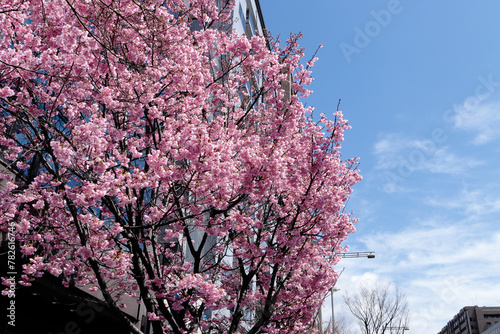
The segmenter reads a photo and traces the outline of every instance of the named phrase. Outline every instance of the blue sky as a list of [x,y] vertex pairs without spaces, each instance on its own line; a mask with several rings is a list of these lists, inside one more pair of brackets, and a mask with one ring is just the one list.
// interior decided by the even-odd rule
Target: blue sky
[[[360,157],[363,180],[356,188],[348,206],[360,219],[356,232],[349,241],[351,251],[376,251],[376,259],[343,259],[337,269],[345,269],[336,287],[341,290],[335,294],[336,315],[350,319],[341,298],[344,292],[356,290],[358,284],[397,283],[406,294],[410,306],[411,320],[409,334],[436,334],[462,307],[467,305],[500,306],[500,35],[500,2],[496,0],[470,1],[459,0],[427,1],[396,0],[346,1],[309,0],[260,0],[267,28],[284,40],[291,31],[303,33],[302,45],[310,57],[320,43],[324,46],[319,52],[319,60],[313,70],[313,95],[305,101],[327,115],[335,111],[338,99],[342,99],[341,108],[353,128],[346,135],[343,151],[345,157]],[[331,310],[328,302],[324,310],[328,315]]]

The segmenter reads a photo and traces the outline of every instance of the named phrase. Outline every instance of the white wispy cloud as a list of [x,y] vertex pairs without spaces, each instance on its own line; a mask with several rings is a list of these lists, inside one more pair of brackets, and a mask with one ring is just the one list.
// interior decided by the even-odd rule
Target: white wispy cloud
[[457,174],[463,173],[472,167],[474,167],[483,163],[474,159],[456,155],[450,151],[449,147],[445,146],[439,146],[430,139],[420,139],[412,138],[399,134],[383,134],[374,146],[374,153],[377,159],[375,169],[388,170],[392,169],[401,174],[410,173],[414,171],[426,171],[434,173]]
[[[453,225],[449,222],[444,222],[445,226],[432,228],[420,226],[394,233],[381,233],[364,239],[367,249],[376,249],[377,258],[371,262],[356,260],[355,264],[350,265],[339,281],[338,286],[343,291],[356,291],[361,283],[371,286],[393,282],[398,283],[406,295],[409,303],[411,320],[410,327],[412,334],[423,334],[436,333],[465,305],[498,305],[500,298],[500,266],[499,260],[500,230],[478,231],[479,226],[461,224]],[[339,293],[336,309],[347,312]],[[486,237],[478,238],[478,234],[486,234]]]
[[397,133],[381,134],[378,141],[374,145],[373,152],[375,156],[375,163],[374,167],[380,174],[384,185],[383,188],[385,192],[404,192],[405,188],[402,184],[404,180],[414,175],[415,172],[426,172],[436,174],[459,175],[464,175],[473,168],[484,164],[484,161],[480,161],[475,158],[455,154],[450,147],[437,144],[431,139],[413,138],[409,136]]
[[461,212],[465,215],[476,218],[482,215],[500,212],[500,199],[497,195],[498,193],[498,189],[486,187],[479,189],[462,189],[459,193],[452,197],[435,196],[426,198],[424,202],[428,205],[439,208],[453,210]]
[[[361,283],[369,285],[395,283],[399,285],[405,293],[409,302],[411,319],[410,334],[422,334],[437,333],[462,307],[470,305],[491,306],[499,305],[500,301],[500,228],[496,219],[500,210],[500,194],[492,188],[479,187],[472,189],[464,185],[462,190],[450,197],[430,197],[422,199],[426,213],[414,218],[407,227],[397,231],[384,231],[359,237],[358,247],[376,251],[376,258],[372,260],[342,260],[339,265],[347,267],[336,286],[343,291],[356,291]],[[336,310],[349,314],[339,293],[336,297]]]
[[500,99],[488,99],[482,100],[475,96],[470,96],[463,103],[454,107],[454,115],[453,120],[454,126],[458,129],[475,133],[475,137],[473,143],[477,145],[485,144],[500,138],[500,131],[497,130],[500,126]]

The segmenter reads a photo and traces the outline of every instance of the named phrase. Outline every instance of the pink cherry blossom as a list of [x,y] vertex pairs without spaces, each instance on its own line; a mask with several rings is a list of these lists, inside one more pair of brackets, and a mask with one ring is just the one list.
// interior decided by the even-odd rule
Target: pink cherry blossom
[[[144,304],[155,333],[314,333],[313,321],[324,299],[339,276],[334,269],[347,236],[354,231],[355,218],[344,211],[352,186],[361,180],[355,159],[343,159],[340,150],[344,131],[350,128],[342,113],[332,109],[317,117],[303,103],[313,79],[311,71],[316,58],[304,61],[297,34],[281,45],[270,36],[240,36],[231,29],[233,1],[193,0],[100,1],[96,0],[12,0],[2,3],[0,14],[0,144],[2,151],[0,170],[4,185],[0,192],[0,230],[7,232],[12,230],[25,262],[16,283],[26,285],[47,273],[61,278],[67,287],[70,279],[91,292],[100,290],[108,306],[118,312],[123,305],[120,296],[131,296]],[[141,333],[139,328],[124,318],[132,333]],[[212,317],[204,316],[211,309]]]

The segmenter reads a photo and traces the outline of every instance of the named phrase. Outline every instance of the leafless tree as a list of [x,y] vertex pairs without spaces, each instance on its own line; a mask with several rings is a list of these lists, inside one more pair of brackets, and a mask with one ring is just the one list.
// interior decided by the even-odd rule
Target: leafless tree
[[344,298],[345,302],[351,313],[357,318],[362,334],[403,334],[409,325],[409,310],[405,295],[397,286],[393,285],[376,286],[372,288],[362,285],[358,293],[345,293]]

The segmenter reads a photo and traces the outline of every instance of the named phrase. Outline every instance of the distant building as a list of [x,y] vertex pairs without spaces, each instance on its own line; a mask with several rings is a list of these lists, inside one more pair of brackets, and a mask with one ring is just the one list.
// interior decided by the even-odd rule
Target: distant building
[[[466,306],[451,320],[448,323],[438,334],[482,334],[486,333],[491,334],[500,334],[500,306],[490,307]],[[492,332],[486,331],[495,325],[498,329],[498,331],[493,330]]]
[[265,26],[262,14],[259,0],[237,0],[233,12],[233,29],[237,31],[241,35],[245,34],[249,38],[256,34],[263,35],[265,31]]

